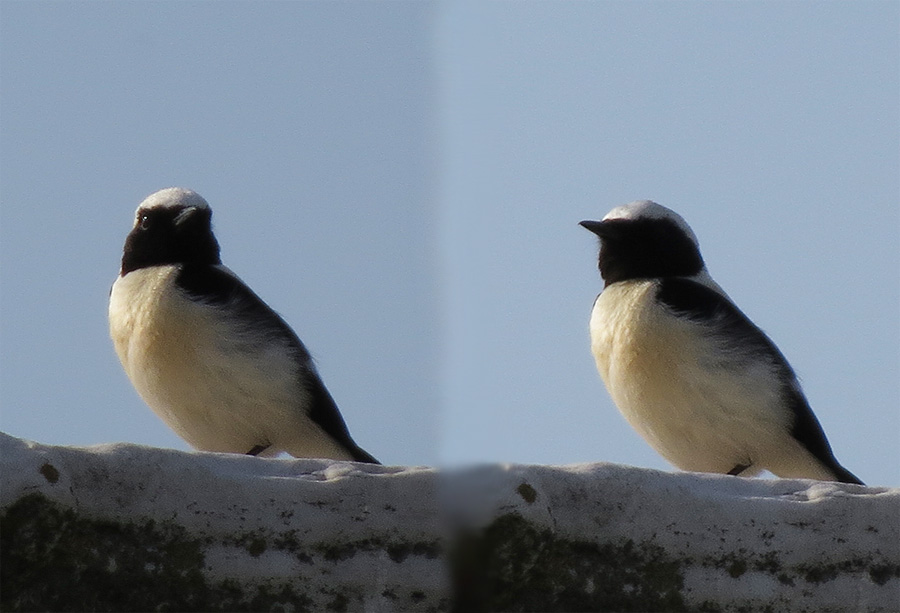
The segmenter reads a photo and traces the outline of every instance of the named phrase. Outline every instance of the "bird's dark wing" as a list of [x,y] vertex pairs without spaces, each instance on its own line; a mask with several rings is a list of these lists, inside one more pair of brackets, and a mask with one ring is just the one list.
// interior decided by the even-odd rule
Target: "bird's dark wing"
[[792,436],[802,444],[833,473],[840,482],[864,485],[861,480],[838,463],[825,436],[822,428],[810,407],[798,384],[792,391],[789,400],[795,417],[795,421],[792,429]]
[[314,377],[309,378],[307,389],[311,397],[311,404],[309,414],[310,418],[321,427],[324,431],[337,440],[353,455],[355,461],[368,463],[379,464],[378,460],[357,445],[350,436],[346,425],[333,399],[319,376],[314,373]]
[[311,398],[308,413],[310,419],[351,453],[356,461],[372,463],[378,463],[376,459],[359,447],[352,439],[336,404],[318,374],[308,350],[288,324],[244,283],[224,267],[217,266],[184,264],[180,269],[176,279],[177,286],[193,298],[214,306],[226,306],[238,321],[247,322],[261,342],[273,341],[286,342],[294,353],[301,368],[300,382]]
[[783,392],[787,405],[793,416],[791,435],[843,482],[856,483],[862,482],[840,465],[835,458],[822,428],[803,394],[795,373],[781,352],[765,333],[749,320],[727,297],[700,283],[685,278],[671,277],[660,280],[657,298],[673,314],[702,325],[727,348],[733,348],[730,354],[736,362],[735,366],[739,367],[742,360],[758,359],[762,356],[774,365],[784,386]]

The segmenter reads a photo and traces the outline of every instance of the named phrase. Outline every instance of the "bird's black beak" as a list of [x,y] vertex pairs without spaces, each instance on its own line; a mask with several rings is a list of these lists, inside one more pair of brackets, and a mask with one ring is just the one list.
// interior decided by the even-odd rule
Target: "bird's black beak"
[[191,218],[198,212],[198,208],[194,206],[185,207],[175,216],[174,221],[175,225],[178,226],[189,220]]
[[594,221],[586,220],[580,222],[579,226],[580,225],[598,236],[603,238],[606,225],[601,221]]

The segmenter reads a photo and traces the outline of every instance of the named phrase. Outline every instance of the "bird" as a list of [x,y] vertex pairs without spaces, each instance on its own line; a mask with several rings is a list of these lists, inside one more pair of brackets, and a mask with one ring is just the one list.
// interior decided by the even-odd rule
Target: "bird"
[[354,442],[336,404],[319,375],[310,354],[290,326],[221,261],[219,244],[212,230],[212,210],[204,198],[192,190],[174,187],[152,193],[138,206],[132,228],[125,241],[120,271],[111,289],[108,315],[111,339],[124,370],[140,397],[165,423],[196,450],[274,457],[284,452],[298,458],[321,458],[378,464],[377,460]]
[[591,349],[600,375],[614,403],[631,426],[667,461],[685,471],[751,476],[767,471],[780,478],[801,478],[859,484],[863,482],[838,463],[822,428],[812,411],[793,369],[776,345],[734,303],[710,275],[703,260],[696,235],[679,214],[655,202],[642,200],[614,208],[600,221],[583,221],[579,224],[600,238],[598,265],[605,286],[593,304],[590,320]]

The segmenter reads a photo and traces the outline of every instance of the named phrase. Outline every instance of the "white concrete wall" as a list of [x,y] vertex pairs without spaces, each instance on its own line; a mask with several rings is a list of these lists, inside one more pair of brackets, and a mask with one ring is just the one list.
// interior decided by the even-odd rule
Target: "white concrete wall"
[[1,609],[73,609],[423,611],[458,610],[722,610],[892,611],[900,609],[900,490],[794,480],[762,481],[723,476],[669,473],[602,463],[566,466],[491,465],[449,472],[419,467],[387,467],[313,460],[270,460],[241,456],[180,452],[124,444],[81,448],[43,446],[0,434]]

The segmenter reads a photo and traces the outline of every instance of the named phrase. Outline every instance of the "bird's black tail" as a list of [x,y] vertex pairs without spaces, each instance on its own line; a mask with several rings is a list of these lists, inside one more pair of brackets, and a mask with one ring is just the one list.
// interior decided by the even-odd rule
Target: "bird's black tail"
[[378,464],[382,464],[370,454],[364,450],[357,446],[349,451],[353,454],[354,461],[365,463]]
[[788,391],[790,407],[795,419],[791,433],[794,438],[800,443],[826,468],[834,475],[836,481],[846,483],[865,485],[862,481],[839,464],[833,453],[822,428],[812,411],[805,397],[800,390],[798,383],[794,380],[792,385]]
[[837,481],[844,483],[848,483],[862,485],[866,485],[852,473],[835,462],[829,468],[835,475]]

